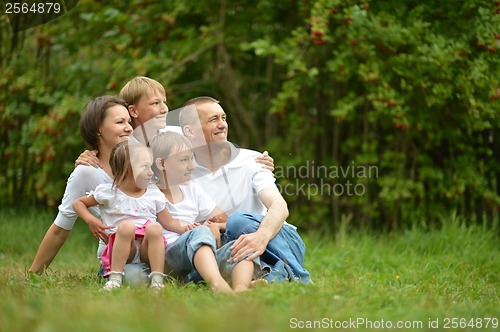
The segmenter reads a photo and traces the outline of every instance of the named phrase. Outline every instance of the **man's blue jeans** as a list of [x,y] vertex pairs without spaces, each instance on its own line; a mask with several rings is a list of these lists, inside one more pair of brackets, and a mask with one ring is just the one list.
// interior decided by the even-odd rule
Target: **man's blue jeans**
[[[294,227],[288,224],[284,224],[276,236],[269,242],[265,251],[260,257],[262,270],[266,272],[263,278],[271,282],[296,281],[302,283],[307,283],[311,282],[310,275],[308,271],[303,268],[304,257],[305,253],[305,244]],[[241,235],[255,232],[258,228],[264,216],[245,212],[236,212],[229,217],[226,226],[226,235],[229,241],[237,239]]]

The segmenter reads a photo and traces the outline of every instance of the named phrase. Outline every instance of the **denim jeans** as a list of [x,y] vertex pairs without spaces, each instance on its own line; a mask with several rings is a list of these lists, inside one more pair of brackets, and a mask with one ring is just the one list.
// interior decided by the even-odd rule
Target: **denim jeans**
[[165,271],[166,273],[186,282],[192,281],[196,281],[200,278],[194,266],[194,256],[196,252],[202,245],[206,245],[210,246],[215,255],[216,245],[215,238],[208,227],[202,225],[182,234],[172,245],[167,245],[165,256]]
[[[206,245],[210,246],[213,252],[220,272],[222,276],[226,281],[230,282],[234,267],[241,261],[233,262],[230,261],[230,252],[229,248],[235,241],[231,241],[221,248],[217,249],[215,240],[209,228],[202,225],[180,236],[171,246],[167,246],[165,257],[165,269],[166,273],[175,277],[185,282],[201,282],[203,279],[196,269],[193,262],[195,253],[202,245]],[[253,261],[257,264],[253,276],[260,277],[259,260],[258,258]]]
[[[305,244],[294,227],[288,224],[284,224],[276,236],[269,242],[265,251],[260,257],[261,270],[265,271],[263,278],[271,282],[295,281],[302,283],[307,283],[311,282],[310,275],[308,271],[303,268],[304,257],[305,253]],[[245,212],[236,212],[229,217],[226,226],[226,235],[229,241],[237,239],[241,235],[255,232],[258,228],[264,216]],[[222,253],[224,256],[228,253]]]

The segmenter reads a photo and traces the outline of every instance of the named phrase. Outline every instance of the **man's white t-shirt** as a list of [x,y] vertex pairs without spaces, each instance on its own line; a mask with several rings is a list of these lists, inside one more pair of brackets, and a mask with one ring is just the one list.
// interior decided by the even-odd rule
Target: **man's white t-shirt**
[[275,179],[271,172],[255,161],[256,157],[261,156],[261,153],[252,150],[236,148],[233,144],[229,143],[231,147],[231,158],[228,164],[221,167],[213,174],[210,170],[196,163],[192,175],[192,181],[198,184],[217,204],[217,206],[229,215],[237,211],[245,211],[257,214],[265,215],[267,211],[258,194],[264,189],[271,188],[276,188]]

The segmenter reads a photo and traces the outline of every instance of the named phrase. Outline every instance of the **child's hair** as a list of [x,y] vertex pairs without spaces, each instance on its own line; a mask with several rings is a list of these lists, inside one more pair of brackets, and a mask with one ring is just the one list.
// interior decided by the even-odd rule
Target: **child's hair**
[[132,148],[135,155],[140,149],[144,149],[151,153],[150,149],[144,146],[139,143],[136,145],[132,144],[128,141],[124,141],[119,143],[115,146],[111,152],[109,162],[112,173],[114,177],[113,187],[119,187],[125,180],[130,172],[132,172],[131,155],[130,151]]
[[142,76],[138,76],[126,83],[126,85],[120,90],[119,96],[125,100],[129,105],[135,105],[139,101],[141,97],[152,92],[161,92],[164,96],[166,95],[164,87],[157,81],[153,79],[146,77]]
[[[154,161],[158,158],[165,159],[169,157],[173,153],[179,152],[192,149],[192,145],[189,139],[183,135],[173,132],[167,131],[169,132],[161,132],[154,136],[150,142],[150,146],[153,152],[153,159]],[[159,171],[156,166],[155,161],[153,168],[155,174],[159,175]]]
[[107,114],[107,110],[112,107],[117,105],[121,105],[128,109],[127,103],[123,99],[113,96],[107,95],[98,97],[90,101],[86,106],[80,122],[80,130],[82,137],[87,145],[92,149],[98,149],[99,145],[99,130]]

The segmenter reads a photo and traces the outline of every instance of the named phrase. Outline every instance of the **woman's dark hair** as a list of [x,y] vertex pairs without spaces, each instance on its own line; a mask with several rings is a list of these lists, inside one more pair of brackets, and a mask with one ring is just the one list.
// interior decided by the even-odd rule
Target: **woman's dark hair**
[[99,130],[107,114],[108,109],[116,105],[121,105],[128,109],[128,105],[123,99],[113,96],[106,95],[98,97],[90,101],[86,106],[80,122],[80,132],[85,142],[90,148],[95,150],[98,149],[99,143]]

